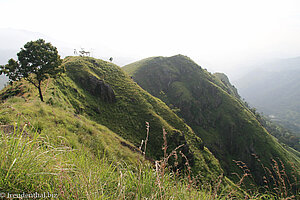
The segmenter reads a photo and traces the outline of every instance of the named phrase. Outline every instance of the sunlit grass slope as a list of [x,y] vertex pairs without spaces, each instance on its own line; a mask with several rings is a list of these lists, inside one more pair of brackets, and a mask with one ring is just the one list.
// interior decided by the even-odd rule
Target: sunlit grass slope
[[[0,129],[0,186],[1,194],[8,198],[8,194],[31,195],[43,195],[48,199],[139,199],[143,198],[152,199],[207,199],[216,196],[217,192],[207,189],[198,189],[183,177],[179,177],[167,170],[163,176],[158,172],[146,161],[141,158],[137,159],[138,155],[123,149],[119,144],[106,143],[110,145],[115,145],[115,152],[105,153],[99,151],[105,148],[101,143],[102,137],[111,137],[100,135],[101,139],[92,142],[97,143],[98,150],[94,147],[89,147],[85,141],[83,144],[72,144],[72,138],[77,140],[76,136],[67,137],[73,135],[67,130],[64,135],[58,127],[55,133],[46,128],[40,131],[34,131],[30,124],[22,126],[18,125],[23,121],[18,114],[15,119],[18,119],[18,124],[12,128],[12,132],[8,133]],[[98,127],[100,131],[95,131],[92,135],[97,135],[102,132],[111,135],[107,128]],[[93,128],[93,123],[89,124],[86,120],[80,121]],[[135,157],[134,164],[128,160]],[[223,197],[228,194],[222,194]],[[69,127],[73,127],[72,123]]]
[[[255,190],[246,193],[239,190],[240,183],[233,185],[226,177],[222,176],[222,170],[218,162],[203,143],[185,123],[160,100],[152,96],[141,88],[116,65],[92,58],[67,57],[63,64],[66,69],[66,74],[58,79],[46,81],[43,86],[45,102],[40,102],[36,89],[26,82],[22,81],[13,84],[0,91],[0,160],[0,191],[6,193],[44,193],[57,194],[59,199],[209,199],[248,198],[267,198],[280,197],[282,194],[259,193]],[[147,140],[146,160],[140,151],[145,151],[145,140]],[[150,123],[149,138],[147,139],[146,123]],[[177,149],[176,154],[172,150],[181,145],[185,145]],[[144,139],[142,150],[138,148]],[[162,127],[166,129],[164,139]],[[96,85],[96,91],[91,90]],[[166,165],[167,160],[171,161]],[[173,171],[177,167],[178,171]]]
[[[196,136],[190,128],[160,100],[152,96],[147,92],[142,89],[119,67],[111,63],[91,58],[71,57],[65,59],[64,64],[67,71],[66,76],[57,81],[57,86],[64,95],[68,97],[65,101],[70,103],[77,113],[85,115],[89,118],[109,128],[116,133],[132,143],[136,146],[140,146],[141,141],[146,139],[145,123],[149,121],[150,127],[150,134],[148,139],[146,156],[155,159],[160,159],[163,155],[161,148],[163,144],[162,128],[165,128],[168,133],[167,137],[168,141],[169,151],[184,143],[185,145],[182,150],[190,160],[192,166],[195,172],[202,172],[204,177],[214,177],[222,172],[218,162],[205,146],[204,147],[200,138]],[[96,97],[86,90],[88,86],[82,81],[86,77],[91,77],[91,76],[104,81],[104,83],[110,86],[115,95],[115,102],[107,102]],[[185,165],[182,161],[181,165]]]
[[234,161],[243,161],[249,168],[257,184],[263,184],[263,177],[265,172],[261,165],[270,167],[273,159],[282,161],[286,167],[287,173],[292,177],[293,166],[289,163],[293,163],[299,172],[300,166],[299,158],[293,154],[285,150],[260,124],[249,110],[236,98],[231,93],[232,90],[223,82],[185,56],[179,55],[171,57],[158,57],[150,58],[125,66],[123,69],[128,72],[139,85],[154,96],[161,99],[190,125],[197,135],[202,138],[204,143],[214,154],[219,160],[223,168],[228,176],[235,177],[233,174],[239,171],[238,167]]
[[[5,125],[14,123],[19,112],[22,123],[30,122],[37,131],[51,136],[50,138],[63,142],[64,138],[68,142],[68,146],[76,148],[86,148],[95,155],[101,155],[105,153],[108,158],[128,160],[133,163],[136,159],[138,148],[146,136],[146,122],[150,123],[150,132],[147,144],[146,157],[153,160],[163,157],[162,145],[163,139],[162,129],[166,128],[168,144],[168,153],[180,145],[184,145],[180,150],[186,155],[195,174],[201,174],[203,181],[218,177],[222,172],[219,162],[203,144],[201,139],[175,114],[160,100],[152,96],[141,88],[119,67],[111,63],[87,57],[67,57],[63,63],[66,69],[66,74],[56,80],[52,79],[44,83],[44,90],[45,102],[39,102],[37,92],[34,87],[23,81],[8,87],[1,91],[0,96],[3,102],[1,108],[0,123]],[[115,96],[114,101],[108,101],[89,90],[89,86],[83,81],[91,77],[96,78],[96,82],[100,80],[112,89]],[[183,169],[185,165],[185,160],[179,157],[177,169]]]

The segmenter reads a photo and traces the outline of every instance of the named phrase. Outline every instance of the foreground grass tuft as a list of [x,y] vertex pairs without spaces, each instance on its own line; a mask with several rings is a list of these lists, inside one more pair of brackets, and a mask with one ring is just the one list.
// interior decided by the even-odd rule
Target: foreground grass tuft
[[[268,192],[262,193],[257,192],[247,193],[243,192],[237,187],[222,187],[222,181],[225,181],[222,175],[216,180],[212,180],[213,185],[211,183],[199,185],[197,182],[197,177],[192,177],[189,172],[189,165],[187,161],[186,165],[186,169],[179,172],[173,172],[170,167],[167,161],[170,157],[175,155],[185,157],[181,152],[179,147],[170,154],[166,154],[161,160],[155,161],[156,165],[154,166],[149,162],[140,157],[138,164],[129,164],[120,160],[113,160],[109,159],[105,156],[92,156],[87,152],[64,145],[58,145],[51,142],[49,138],[42,134],[34,132],[25,126],[19,127],[16,125],[11,133],[0,132],[0,157],[1,161],[0,170],[0,191],[6,193],[41,193],[48,192],[52,194],[57,194],[59,199],[209,199],[283,199],[282,193],[272,193]],[[295,199],[295,196],[284,196],[284,199]],[[167,141],[165,140],[163,150],[167,149]],[[163,134],[167,134],[164,130]]]
[[24,129],[14,128],[13,134],[1,133],[0,138],[0,158],[2,161],[0,167],[1,176],[0,183],[0,191],[6,193],[40,193],[47,192],[58,195],[60,199],[140,199],[144,198],[151,199],[193,199],[199,197],[205,197],[205,192],[200,192],[195,189],[191,189],[187,190],[187,182],[176,178],[173,173],[169,173],[160,178],[160,184],[158,184],[157,174],[153,167],[147,162],[141,160],[140,165],[128,165],[124,162],[111,161],[104,156],[100,157],[92,157],[85,152],[76,150],[66,146],[58,146],[50,143],[47,137],[40,136],[36,131],[33,135],[24,136]]

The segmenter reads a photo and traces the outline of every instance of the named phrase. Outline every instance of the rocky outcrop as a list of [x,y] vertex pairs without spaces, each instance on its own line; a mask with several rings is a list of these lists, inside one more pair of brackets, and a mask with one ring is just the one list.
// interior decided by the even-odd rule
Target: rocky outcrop
[[116,99],[114,91],[109,84],[108,84],[103,81],[92,75],[89,75],[87,78],[83,79],[80,80],[81,83],[88,92],[97,97],[98,97],[104,101],[109,103],[113,103],[116,102]]

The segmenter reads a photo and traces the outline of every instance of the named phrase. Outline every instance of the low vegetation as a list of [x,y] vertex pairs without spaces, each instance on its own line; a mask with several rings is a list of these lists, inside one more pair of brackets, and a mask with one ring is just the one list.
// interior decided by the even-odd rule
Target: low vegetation
[[[251,108],[247,102],[245,102],[245,104],[253,114],[263,127],[265,127],[267,131],[277,139],[283,146],[289,150],[293,151],[299,158],[300,156],[300,136],[287,129],[273,121],[269,118],[260,113],[259,114],[255,108]],[[293,148],[294,150],[290,149]]]
[[[280,199],[285,198],[296,199],[299,192],[297,182],[286,175],[288,168],[278,160],[274,161],[272,165],[264,165],[255,154],[251,156],[257,160],[257,165],[265,171],[265,183],[260,186],[251,185],[252,172],[247,171],[247,165],[236,159],[236,178],[234,184],[225,174],[218,161],[204,144],[200,137],[194,134],[193,130],[165,104],[142,89],[123,71],[119,67],[108,62],[86,57],[69,57],[64,60],[63,65],[66,70],[66,74],[56,79],[49,79],[42,84],[44,103],[39,100],[38,92],[33,86],[22,80],[8,86],[0,92],[0,157],[2,161],[0,165],[0,192],[9,193],[44,193],[57,194],[60,199],[245,199]],[[291,172],[295,178],[299,176],[297,163]]]
[[[149,164],[141,165],[131,165],[116,159],[111,160],[103,154],[98,156],[92,155],[82,149],[71,148],[65,144],[56,144],[49,141],[50,139],[45,135],[37,133],[24,135],[24,131],[27,132],[24,125],[24,129],[16,127],[14,132],[10,135],[2,133],[0,143],[1,150],[0,158],[3,161],[0,168],[1,176],[0,186],[1,192],[13,194],[32,193],[37,192],[41,194],[45,192],[55,195],[61,199],[132,199],[136,198],[163,199],[181,199],[185,197],[196,197],[203,194],[194,189],[187,190],[187,181],[175,177],[174,175],[165,173],[164,177],[159,177],[155,170]],[[61,137],[60,139],[66,140]]]
[[[52,195],[60,199],[208,199],[273,199],[297,199],[294,195],[285,188],[285,184],[291,184],[283,177],[279,175],[284,175],[285,171],[279,171],[278,163],[274,162],[272,171],[268,172],[275,181],[278,187],[276,191],[270,191],[267,180],[264,188],[257,188],[246,192],[242,190],[244,178],[250,175],[245,168],[241,167],[244,171],[244,175],[236,185],[227,185],[225,188],[222,183],[225,181],[222,175],[215,180],[200,184],[198,182],[201,177],[195,177],[191,175],[188,160],[185,155],[181,152],[179,147],[170,154],[166,153],[167,144],[166,137],[162,149],[165,153],[164,157],[160,160],[155,161],[153,165],[142,156],[138,156],[137,163],[126,162],[121,159],[108,158],[105,153],[96,155],[81,147],[78,148],[70,147],[66,138],[60,137],[56,139],[41,132],[34,131],[34,128],[30,128],[28,124],[21,126],[15,124],[10,133],[2,131],[0,133],[0,147],[1,149],[0,158],[3,162],[0,166],[1,177],[0,182],[0,188],[2,193],[9,194],[30,194],[34,193]],[[186,170],[182,171],[173,172],[168,164],[168,160],[172,156],[180,156],[186,159]],[[163,129],[163,135],[167,134]],[[240,162],[237,162],[240,167]],[[275,178],[273,175],[275,171]]]
[[281,160],[286,167],[288,176],[292,177],[291,171],[293,167],[290,163],[293,162],[299,171],[300,167],[300,160],[298,156],[283,148],[274,137],[272,137],[260,123],[251,111],[240,100],[236,90],[229,82],[224,74],[211,74],[187,57],[182,55],[178,55],[170,57],[155,57],[142,60],[126,66],[124,68],[141,87],[153,95],[164,101],[167,105],[176,110],[177,114],[184,119],[187,124],[195,131],[196,135],[203,139],[204,144],[208,147],[220,162],[225,174],[233,180],[238,181],[242,174],[236,175],[239,170],[233,160],[242,161],[247,165],[252,174],[253,178],[247,181],[257,185],[263,185],[263,177],[265,172],[257,162],[254,155],[257,155],[264,166],[271,168],[272,163],[272,159]]
[[[213,75],[219,79],[228,89],[224,90],[226,91],[231,95],[239,100],[243,105],[247,107],[250,112],[252,112],[255,117],[264,128],[281,143],[284,147],[290,151],[292,151],[297,155],[299,155],[300,147],[300,136],[297,136],[297,134],[286,128],[282,126],[277,122],[266,116],[262,113],[259,113],[255,108],[251,108],[247,102],[239,96],[239,95],[236,88],[230,83],[228,78],[225,74],[221,73],[214,73]],[[296,151],[291,150],[291,148],[295,149]]]

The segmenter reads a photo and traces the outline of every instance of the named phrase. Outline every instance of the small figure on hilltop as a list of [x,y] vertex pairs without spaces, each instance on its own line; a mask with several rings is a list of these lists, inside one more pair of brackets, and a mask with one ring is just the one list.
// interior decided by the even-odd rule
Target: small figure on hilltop
[[112,62],[113,60],[112,56],[111,58],[110,56],[109,61]]
[[80,56],[84,57],[85,56],[90,56],[90,52],[89,51],[85,51],[84,48],[83,49],[82,47],[80,52],[79,50]]

